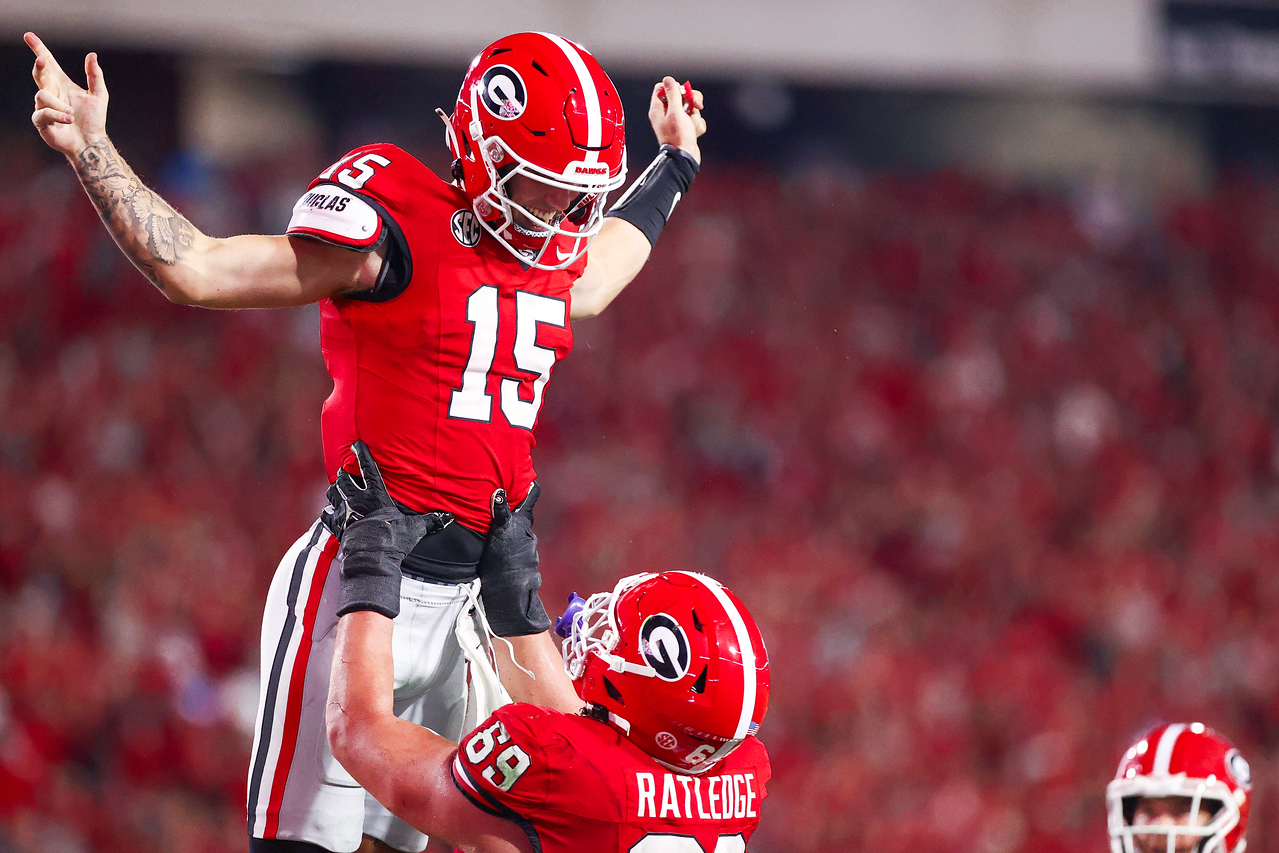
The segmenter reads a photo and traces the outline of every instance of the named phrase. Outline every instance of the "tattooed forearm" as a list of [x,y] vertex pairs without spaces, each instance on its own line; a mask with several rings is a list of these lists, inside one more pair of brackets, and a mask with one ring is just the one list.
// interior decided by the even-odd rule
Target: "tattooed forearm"
[[181,262],[194,246],[199,233],[195,227],[154,192],[143,184],[118,155],[107,139],[89,145],[79,154],[74,163],[77,174],[116,243],[135,266],[160,290],[166,289],[157,271],[157,265],[172,267]]

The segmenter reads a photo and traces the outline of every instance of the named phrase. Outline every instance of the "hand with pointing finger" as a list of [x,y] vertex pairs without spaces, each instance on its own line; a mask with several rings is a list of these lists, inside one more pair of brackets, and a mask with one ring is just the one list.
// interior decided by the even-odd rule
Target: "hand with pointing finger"
[[23,39],[36,56],[32,74],[38,88],[32,121],[45,143],[69,158],[74,158],[88,146],[106,138],[106,121],[108,94],[96,53],[89,53],[84,60],[87,88],[82,88],[65,73],[44,43],[33,33],[27,32]]

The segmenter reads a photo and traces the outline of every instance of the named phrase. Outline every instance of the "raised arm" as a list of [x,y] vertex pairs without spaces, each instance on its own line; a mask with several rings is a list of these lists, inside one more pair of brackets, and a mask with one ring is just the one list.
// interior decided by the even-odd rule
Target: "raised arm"
[[493,519],[477,571],[481,581],[481,596],[490,627],[498,640],[494,649],[501,682],[514,701],[534,704],[572,714],[578,713],[584,706],[565,670],[562,656],[548,630],[551,624],[539,594],[541,583],[536,535],[532,532],[534,508],[540,494],[540,486],[535,482],[520,505],[512,511],[504,490],[498,489],[492,497],[491,508]]
[[357,441],[351,447],[361,470],[358,478],[340,468],[334,483],[343,500],[340,515],[344,522],[337,565],[341,566],[338,608],[339,618],[326,713],[327,735],[334,756],[368,792],[395,814],[424,833],[466,850],[512,852],[529,850],[527,839],[516,825],[483,812],[470,803],[453,784],[451,764],[457,745],[421,726],[395,717],[393,705],[394,667],[392,651],[393,621],[400,609],[401,566],[404,556],[425,536],[439,530],[447,520],[442,513],[417,514],[401,512],[386,491],[380,471],[367,446]]
[[332,754],[370,794],[400,818],[432,837],[463,850],[490,853],[522,853],[533,850],[528,839],[516,823],[488,814],[470,803],[452,781],[451,764],[458,745],[428,729],[396,717],[393,712],[392,619],[373,611],[355,611],[342,616],[338,624],[326,713],[327,731]]
[[75,84],[61,68],[43,42],[30,32],[23,38],[36,56],[32,74],[38,87],[32,121],[47,145],[66,156],[120,250],[170,301],[216,308],[282,307],[305,304],[334,294],[368,289],[376,282],[382,259],[379,253],[361,254],[314,241],[280,236],[247,235],[221,239],[207,237],[138,178],[105,134],[108,94],[97,56],[90,52],[85,61],[87,89]]
[[648,115],[658,141],[665,149],[610,213],[589,251],[587,266],[571,290],[571,318],[576,319],[595,316],[608,306],[635,277],[646,263],[657,235],[691,181],[701,160],[698,138],[706,132],[706,123],[701,114],[704,103],[702,92],[691,90],[691,103],[686,102],[684,89],[669,75],[654,87]]

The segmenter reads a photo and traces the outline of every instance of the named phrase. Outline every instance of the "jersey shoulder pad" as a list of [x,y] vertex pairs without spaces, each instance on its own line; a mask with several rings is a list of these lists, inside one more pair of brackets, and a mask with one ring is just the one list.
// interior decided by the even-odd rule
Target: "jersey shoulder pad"
[[[448,221],[460,204],[465,206],[465,196],[455,187],[445,182],[415,157],[397,146],[387,143],[380,143],[355,149],[322,172],[312,183],[295,210],[289,233],[309,234],[355,249],[376,245],[381,235],[370,236],[362,227],[369,223],[369,210],[399,234],[424,220]],[[331,215],[319,216],[312,210],[315,204],[343,203],[311,198],[317,192],[359,200],[344,202],[347,208],[355,212],[338,224]],[[329,209],[320,212],[330,214]]]
[[312,185],[296,203],[286,233],[291,236],[311,237],[356,251],[369,252],[378,246],[383,236],[385,224],[378,210],[361,197],[338,185],[325,183]]
[[547,803],[553,781],[555,763],[551,755],[566,745],[555,721],[556,714],[534,705],[514,704],[501,707],[461,741],[452,766],[455,784],[472,803],[483,810],[510,819],[526,819]]
[[734,752],[730,759],[741,766],[754,769],[755,777],[759,782],[762,790],[771,778],[771,762],[765,745],[756,737],[750,736]]
[[416,209],[424,204],[428,207],[451,206],[459,198],[464,198],[460,190],[444,181],[417,158],[400,147],[387,143],[380,143],[355,149],[321,173],[312,184],[335,183],[356,192],[370,200],[392,208]]
[[312,182],[311,186],[323,183],[336,183],[357,191],[367,192],[372,186],[409,180],[421,173],[430,171],[417,158],[395,145],[388,143],[377,143],[353,149],[320,173]]
[[[729,761],[737,760],[735,772],[752,773],[759,789],[760,805],[764,802],[769,795],[767,784],[771,779],[771,762],[766,747],[757,737],[751,736],[729,757]],[[756,817],[749,828],[744,833],[747,842],[758,826],[758,818]],[[756,815],[760,810],[756,806]]]

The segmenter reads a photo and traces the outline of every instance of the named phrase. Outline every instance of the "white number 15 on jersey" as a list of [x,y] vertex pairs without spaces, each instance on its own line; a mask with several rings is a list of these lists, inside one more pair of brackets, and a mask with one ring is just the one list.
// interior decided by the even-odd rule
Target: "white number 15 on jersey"
[[[533,429],[542,403],[543,391],[556,360],[555,350],[536,345],[538,325],[545,324],[563,328],[567,321],[567,306],[564,300],[516,290],[516,331],[513,353],[515,364],[519,370],[537,374],[532,384],[533,399],[526,401],[519,396],[520,380],[504,376],[500,384],[500,405],[502,413],[513,427]],[[448,413],[450,417],[488,423],[492,418],[492,395],[487,392],[489,374],[496,354],[499,323],[499,292],[496,286],[484,285],[472,292],[467,301],[467,319],[474,327],[469,357],[463,374],[461,387],[452,391]]]

